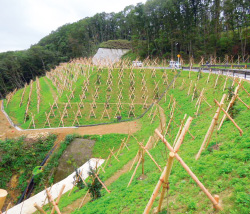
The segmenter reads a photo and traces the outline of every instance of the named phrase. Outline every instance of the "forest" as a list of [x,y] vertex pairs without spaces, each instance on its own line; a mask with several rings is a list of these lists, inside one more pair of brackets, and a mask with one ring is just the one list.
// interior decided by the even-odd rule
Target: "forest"
[[132,5],[128,6],[122,11],[118,13],[98,13],[92,17],[88,17],[71,24],[66,24],[53,31],[47,36],[41,39],[37,44],[33,45],[27,50],[0,53],[0,98],[5,97],[8,93],[16,88],[21,88],[24,84],[37,76],[43,76],[45,72],[53,68],[61,62],[66,62],[78,57],[88,57],[93,56],[101,43],[110,40],[127,40],[131,42],[133,55],[143,59],[147,57],[165,59],[169,60],[179,54],[184,58],[188,58],[192,56],[195,60],[200,60],[201,56],[207,57],[211,56],[224,57],[225,54],[234,56],[238,55],[243,56],[250,54],[250,0],[148,0],[145,4],[139,3],[135,6]]

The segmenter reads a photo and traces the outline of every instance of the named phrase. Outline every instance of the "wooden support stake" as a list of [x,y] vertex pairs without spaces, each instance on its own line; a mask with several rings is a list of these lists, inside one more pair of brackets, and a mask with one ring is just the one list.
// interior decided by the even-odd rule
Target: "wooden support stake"
[[128,184],[127,187],[129,187],[133,179],[140,164],[142,159],[142,155],[140,151],[139,154],[139,159],[135,169]]
[[185,114],[183,120],[182,119],[181,124],[179,128],[178,132],[174,141],[173,145],[174,147],[176,143],[178,138],[179,138],[179,136],[184,126],[184,122],[186,118],[187,114]]
[[242,130],[236,123],[233,119],[224,109],[216,99],[214,99],[215,102],[221,109],[225,114],[231,121],[239,131],[241,136],[242,136],[243,132]]
[[203,142],[201,146],[199,151],[196,156],[196,160],[198,160],[200,156],[203,149],[204,149],[205,145],[208,145],[211,137],[213,133],[215,125],[216,125],[221,109],[224,103],[224,101],[227,95],[225,94],[224,94],[220,102],[220,106],[217,110],[213,118],[209,128],[207,132]]
[[6,214],[7,214],[9,209],[10,209],[11,205],[11,202],[10,202],[7,207],[5,213]]
[[138,143],[144,151],[148,154],[151,159],[155,164],[162,173],[162,170],[160,166],[158,164],[154,159],[147,149],[144,147],[142,143],[138,142]]
[[105,189],[109,194],[111,191],[107,189],[107,188],[103,182],[101,180],[95,172],[94,174],[95,176]]
[[61,213],[57,205],[53,199],[52,196],[47,188],[45,188],[48,196],[49,201],[52,203],[55,209],[58,214],[62,214]]
[[117,161],[120,162],[119,160],[113,152],[114,148],[111,150],[109,147],[109,150],[112,155],[113,156],[114,156]]
[[161,186],[164,181],[165,175],[167,170],[167,166],[165,166],[165,167],[155,188],[147,205],[143,213],[144,214],[148,214],[150,211],[154,201],[157,196]]
[[175,151],[172,147],[166,140],[163,135],[161,135],[160,131],[156,129],[155,132],[160,138],[170,151],[174,153],[175,155],[175,157],[180,163],[187,172],[197,184],[201,189],[207,196],[209,199],[213,204],[217,210],[222,210],[222,208],[210,193],[205,187],[199,180],[191,170],[182,159],[178,154],[179,153],[175,153]]
[[38,204],[37,206],[37,203],[34,203],[34,207],[41,213],[43,214],[47,214],[42,208],[42,206],[41,208]]
[[164,178],[163,186],[161,194],[159,201],[159,203],[157,211],[160,212],[161,210],[162,203],[165,195],[165,193],[168,187],[168,183],[169,177],[171,172],[174,159],[175,154],[172,151],[171,153],[170,151],[169,156],[167,163],[167,167],[166,172]]
[[249,97],[250,95],[250,94],[245,88],[245,86],[244,88],[241,82],[241,80],[239,81],[236,80],[236,81],[240,86],[248,95]]
[[192,79],[190,82],[189,89],[187,95],[190,95],[190,91],[192,86]]
[[[230,103],[229,103],[227,108],[226,111],[227,112],[228,112],[230,108],[231,108],[235,101],[237,97],[239,89],[240,89],[240,85],[239,83],[241,83],[241,79],[238,84],[238,85],[235,90],[234,93],[233,97],[231,99]],[[220,124],[218,128],[219,131],[221,127],[222,126],[225,119],[226,119],[226,115],[224,114],[222,119],[221,120]]]
[[83,182],[86,187],[87,185],[87,184],[82,176],[82,171],[81,173],[80,171],[79,176]]
[[139,149],[133,161],[129,171],[131,171],[131,170],[133,167],[137,158],[138,158],[138,154],[140,157],[139,151]]
[[83,200],[82,200],[80,205],[79,208],[79,210],[82,206],[86,198],[89,193],[89,189],[83,198]]
[[250,108],[250,106],[245,103],[238,95],[237,98],[238,100],[239,98],[239,101],[243,103],[249,110]]
[[[61,197],[64,189],[66,185],[64,184],[62,187],[56,200],[56,205],[58,205]],[[56,213],[55,212],[55,207],[53,207],[51,213],[52,214]]]

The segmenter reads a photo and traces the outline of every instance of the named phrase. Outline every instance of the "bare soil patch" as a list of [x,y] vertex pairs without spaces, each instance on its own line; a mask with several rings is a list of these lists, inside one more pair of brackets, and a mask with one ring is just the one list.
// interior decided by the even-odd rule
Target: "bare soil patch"
[[55,172],[55,182],[58,182],[65,178],[69,175],[77,168],[82,165],[89,160],[92,156],[92,151],[95,141],[86,139],[76,138],[71,143],[64,152],[60,159],[59,160],[59,164]]

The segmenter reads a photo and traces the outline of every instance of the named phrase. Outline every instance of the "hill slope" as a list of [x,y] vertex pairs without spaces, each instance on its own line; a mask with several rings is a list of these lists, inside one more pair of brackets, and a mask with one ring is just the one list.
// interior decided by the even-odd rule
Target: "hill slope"
[[[5,109],[14,122],[23,128],[33,128],[56,127],[96,124],[100,123],[115,122],[117,121],[116,117],[120,115],[122,120],[126,120],[135,118],[143,114],[152,103],[154,99],[157,100],[177,73],[176,71],[149,69],[133,69],[126,66],[120,66],[112,68],[96,67],[91,67],[82,61],[76,61],[71,63],[58,66],[55,70],[48,72],[46,76],[36,80],[26,87],[17,91],[5,101]],[[34,124],[32,119],[34,115]]]
[[[250,117],[250,112],[243,103],[237,100],[231,112],[235,121],[244,132],[242,138],[238,131],[231,121],[227,120],[223,123],[221,130],[215,130],[208,147],[203,151],[199,160],[195,161],[195,156],[199,149],[216,111],[217,107],[214,103],[214,99],[219,101],[224,93],[229,95],[228,91],[222,89],[232,86],[233,79],[221,75],[190,72],[182,71],[180,75],[176,80],[175,84],[170,87],[166,95],[160,100],[159,104],[165,111],[166,119],[165,130],[168,126],[168,131],[165,138],[172,146],[182,120],[185,114],[194,118],[189,129],[191,134],[187,133],[178,153],[212,195],[216,194],[220,196],[220,203],[223,208],[222,213],[241,213],[245,214],[249,213],[250,202],[249,193],[250,170],[249,165],[250,154],[249,151],[250,146],[249,131],[249,121],[245,119]],[[79,210],[77,210],[86,192],[85,189],[73,192],[70,197],[66,195],[62,197],[59,206],[63,213],[142,213],[145,208],[154,189],[160,177],[161,173],[149,156],[145,153],[144,170],[145,176],[141,180],[142,166],[140,165],[130,186],[127,186],[133,173],[134,167],[132,171],[122,170],[123,173],[116,175],[127,163],[131,164],[139,148],[137,141],[141,142],[145,145],[150,136],[154,136],[154,131],[160,124],[158,109],[156,106],[151,111],[147,112],[145,116],[139,120],[142,125],[142,129],[129,138],[127,142],[129,150],[124,147],[122,151],[117,154],[119,162],[113,157],[105,169],[105,173],[100,171],[104,183],[115,174],[116,179],[108,183],[108,188],[112,193],[108,193],[103,189],[101,198],[97,200],[87,203]],[[175,160],[169,180],[169,191],[163,203],[163,213],[167,211],[173,213],[214,213],[212,204],[206,196],[200,189],[179,163]],[[163,170],[166,165],[169,151],[161,141],[157,142],[153,140],[153,148],[149,150],[150,153]],[[196,103],[203,88],[207,103],[203,100],[197,115]],[[250,103],[248,94],[241,88],[238,96],[248,104]],[[243,85],[246,90],[250,92],[250,84],[244,80]],[[173,109],[174,98],[176,103],[173,120],[169,123]],[[153,205],[153,208],[157,207],[159,199],[159,195]],[[225,103],[226,107],[230,100],[229,98]],[[238,84],[234,82],[234,88]],[[219,119],[220,120],[223,114],[221,113]],[[106,149],[110,148],[107,143]],[[191,135],[195,136],[194,140]]]

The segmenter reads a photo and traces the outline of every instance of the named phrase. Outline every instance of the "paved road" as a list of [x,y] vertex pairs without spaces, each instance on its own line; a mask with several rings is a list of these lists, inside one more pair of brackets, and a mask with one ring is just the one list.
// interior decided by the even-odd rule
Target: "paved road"
[[[227,72],[213,71],[212,69],[212,73],[227,75],[232,76],[233,78],[233,76],[237,77],[242,78],[250,81],[250,75],[250,69],[243,69],[240,71],[244,72],[246,72],[244,71],[249,72],[249,74],[246,75],[246,79],[244,73],[236,73],[237,69],[231,69]],[[146,67],[144,68],[161,69],[173,69],[170,67]],[[204,69],[203,67],[202,72],[207,73],[211,72],[210,71],[209,69],[205,68]],[[194,69],[196,68],[192,69],[192,71],[197,72],[201,69]],[[182,70],[188,71],[191,69],[187,69],[185,68]]]

